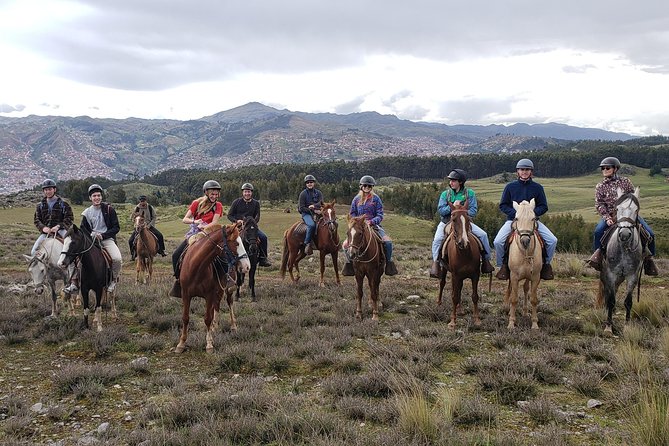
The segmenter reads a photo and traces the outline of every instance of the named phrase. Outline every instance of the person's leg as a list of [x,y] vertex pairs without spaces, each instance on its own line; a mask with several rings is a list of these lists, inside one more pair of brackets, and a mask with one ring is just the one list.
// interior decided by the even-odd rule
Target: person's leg
[[131,254],[131,260],[135,260],[136,255],[135,250],[135,240],[137,235],[137,231],[133,231],[130,236],[128,241],[130,254]]
[[154,234],[157,240],[158,244],[158,253],[162,256],[166,256],[165,251],[164,238],[162,234],[158,229],[154,227],[149,227],[150,231]]
[[172,288],[167,295],[174,297],[181,298],[181,288],[179,279],[180,269],[180,260],[183,253],[187,246],[187,240],[184,240],[175,250],[172,255],[173,272],[174,272],[175,281]]
[[43,233],[37,238],[31,250],[31,256],[35,256],[40,246],[47,235]]
[[435,263],[438,259],[439,249],[445,238],[445,234],[444,230],[447,224],[440,222],[437,227],[434,236],[432,244],[432,258]]
[[494,269],[490,262],[491,250],[488,239],[487,233],[482,229],[473,223],[471,225],[472,229],[472,233],[481,241],[484,251],[482,256],[481,273],[491,273]]
[[651,256],[655,256],[655,239],[653,230],[652,230],[648,224],[642,217],[638,217],[639,222],[644,228],[647,232],[650,237],[648,247]]
[[109,254],[112,260],[112,279],[110,283],[107,288],[108,293],[113,293],[114,291],[120,275],[122,264],[122,258],[120,250],[112,238],[101,241],[104,248]]
[[268,250],[268,239],[266,234],[259,229],[258,230],[258,238],[260,242],[259,251],[259,265],[263,267],[268,267],[272,264],[267,260]]
[[500,229],[497,234],[493,242],[495,250],[496,256],[496,263],[497,267],[502,267],[505,251],[505,245],[508,238],[511,232],[512,220],[507,220]]
[[312,237],[316,226],[313,218],[311,214],[304,214],[301,216],[307,227],[304,244],[306,245],[305,250],[305,254],[309,255],[313,254],[313,249],[311,245]]
[[538,222],[537,229],[544,242],[546,249],[546,260],[542,268],[540,276],[542,280],[552,280],[554,277],[551,264],[556,248],[558,239],[542,222]]
[[596,226],[593,237],[593,255],[585,262],[599,272],[601,269],[602,256],[601,245],[601,240],[608,226],[604,219],[600,219],[600,220]]

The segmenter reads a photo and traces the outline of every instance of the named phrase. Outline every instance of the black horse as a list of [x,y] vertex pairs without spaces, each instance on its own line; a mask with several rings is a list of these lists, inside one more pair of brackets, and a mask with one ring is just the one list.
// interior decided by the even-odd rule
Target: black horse
[[[240,235],[251,265],[249,272],[249,287],[251,294],[252,302],[256,302],[257,300],[255,292],[255,275],[258,263],[259,251],[258,225],[253,217],[248,216],[243,219],[242,229]],[[241,272],[237,274],[237,281],[236,300],[240,301],[240,290],[244,282],[245,274]]]
[[[64,240],[62,252],[58,261],[59,267],[67,267],[76,257],[80,258],[81,270],[80,285],[84,311],[84,326],[88,329],[89,303],[89,291],[94,290],[96,297],[94,310],[95,314],[94,321],[97,325],[97,331],[102,331],[101,311],[103,298],[107,295],[106,288],[111,279],[111,273],[101,247],[90,235],[79,229],[76,225],[72,225]],[[111,296],[112,314],[116,318],[116,311],[113,292]]]

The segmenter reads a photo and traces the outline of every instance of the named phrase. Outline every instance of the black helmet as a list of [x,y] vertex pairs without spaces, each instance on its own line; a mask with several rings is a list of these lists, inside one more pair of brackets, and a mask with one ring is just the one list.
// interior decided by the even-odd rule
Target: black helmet
[[304,183],[306,183],[310,181],[316,182],[316,180],[314,176],[312,175],[306,175],[304,178]]
[[376,185],[376,181],[375,180],[372,176],[368,175],[364,175],[364,176],[360,178],[360,183],[359,181],[360,186],[367,185],[375,186]]
[[89,197],[95,192],[99,192],[102,194],[103,194],[103,190],[101,186],[97,184],[92,184],[88,189],[88,193]]
[[621,164],[619,160],[615,157],[605,157],[600,163],[599,167],[613,167],[617,169],[621,167]]
[[463,184],[467,181],[467,177],[465,171],[461,169],[455,169],[451,171],[447,177],[449,179],[458,181]]
[[147,196],[145,195],[141,195],[138,197],[140,201],[145,201],[147,200]]
[[211,190],[212,189],[221,191],[221,186],[217,181],[213,180],[209,180],[204,183],[203,187],[203,191],[205,194],[207,190]]
[[529,169],[534,170],[534,166],[533,162],[529,159],[524,158],[526,159],[522,159],[517,162],[516,169]]
[[241,190],[247,190],[254,191],[254,186],[250,183],[244,183],[241,188]]
[[56,188],[57,186],[54,180],[50,179],[45,179],[41,184],[41,188],[43,189],[51,187]]

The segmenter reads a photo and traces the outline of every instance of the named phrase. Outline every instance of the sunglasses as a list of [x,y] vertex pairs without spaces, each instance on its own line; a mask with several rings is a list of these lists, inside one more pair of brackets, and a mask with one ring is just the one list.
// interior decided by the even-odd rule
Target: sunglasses
[[374,187],[371,185],[365,184],[360,187],[364,188],[370,188]]
[[602,166],[601,169],[602,171],[607,170],[611,170],[614,168],[610,166]]

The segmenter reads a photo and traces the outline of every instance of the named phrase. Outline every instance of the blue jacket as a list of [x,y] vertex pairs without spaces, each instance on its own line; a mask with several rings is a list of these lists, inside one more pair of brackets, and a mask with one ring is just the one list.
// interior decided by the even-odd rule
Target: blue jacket
[[543,186],[535,182],[531,178],[526,181],[517,180],[507,184],[502,194],[499,205],[499,209],[507,216],[507,220],[514,220],[517,211],[513,208],[513,201],[519,203],[525,200],[529,202],[533,197],[535,200],[535,207],[534,211],[537,218],[548,211],[548,206]]
[[323,200],[323,196],[320,190],[315,188],[311,189],[306,188],[300,193],[299,197],[298,212],[303,215],[311,213],[311,211],[308,206],[314,204],[316,210],[320,209],[322,205]]

